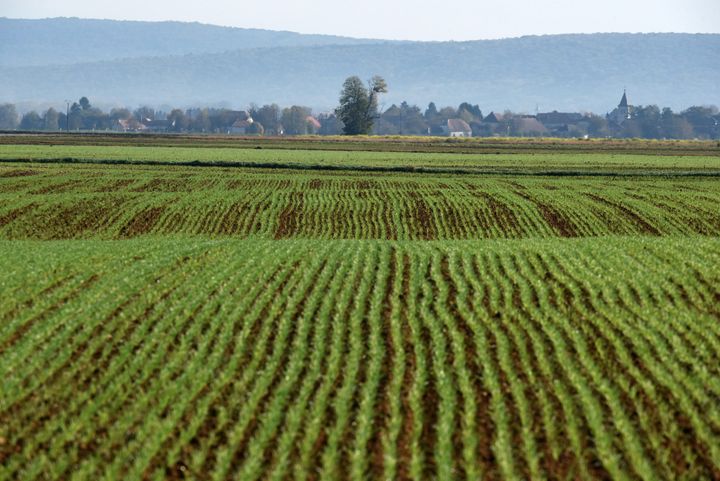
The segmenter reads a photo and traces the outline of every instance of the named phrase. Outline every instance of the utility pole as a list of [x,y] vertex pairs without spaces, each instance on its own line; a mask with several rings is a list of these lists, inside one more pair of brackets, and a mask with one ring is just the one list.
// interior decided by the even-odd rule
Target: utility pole
[[69,119],[70,105],[70,101],[68,100],[66,100],[66,132],[69,133]]

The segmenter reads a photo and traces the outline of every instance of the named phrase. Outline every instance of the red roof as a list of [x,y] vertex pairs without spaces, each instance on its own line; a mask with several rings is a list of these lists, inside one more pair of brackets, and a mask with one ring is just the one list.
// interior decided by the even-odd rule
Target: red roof
[[472,132],[472,130],[468,124],[464,120],[460,119],[448,119],[448,128],[450,132]]
[[313,125],[313,127],[317,129],[321,128],[321,124],[315,117],[311,116],[307,116],[306,119],[307,122]]

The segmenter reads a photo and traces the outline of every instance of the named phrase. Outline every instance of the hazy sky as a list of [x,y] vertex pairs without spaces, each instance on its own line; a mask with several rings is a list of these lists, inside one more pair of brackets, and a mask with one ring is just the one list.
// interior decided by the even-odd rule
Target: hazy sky
[[229,26],[288,30],[306,33],[321,33],[360,37],[424,40],[463,40],[510,37],[537,34],[608,32],[663,32],[720,33],[720,0],[521,0],[459,0],[449,1],[427,0],[372,0],[354,1],[330,0],[111,0],[0,0],[0,16],[15,18],[39,18],[63,16],[141,20],[169,20],[192,21]]

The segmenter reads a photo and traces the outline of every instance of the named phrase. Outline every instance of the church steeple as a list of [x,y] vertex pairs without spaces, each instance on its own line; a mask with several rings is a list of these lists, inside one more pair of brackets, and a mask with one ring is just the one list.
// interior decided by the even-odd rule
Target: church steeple
[[628,107],[628,103],[625,89],[621,100],[619,106],[619,108],[626,108]]
[[622,98],[617,108],[607,115],[607,119],[613,122],[619,126],[623,124],[626,120],[632,119],[631,109],[633,108],[629,105],[627,97],[626,90],[624,89]]

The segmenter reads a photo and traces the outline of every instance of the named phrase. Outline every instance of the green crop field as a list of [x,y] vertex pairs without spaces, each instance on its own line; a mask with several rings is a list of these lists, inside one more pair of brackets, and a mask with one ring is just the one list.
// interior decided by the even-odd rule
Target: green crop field
[[232,142],[212,139],[94,136],[0,137],[0,472],[0,480],[282,479],[325,480],[347,479],[532,480],[579,479],[720,480],[720,157],[711,143],[592,142],[593,150],[580,141],[472,141],[445,152],[443,140],[362,139],[355,141],[306,139]]
[[485,153],[358,151],[263,148],[159,147],[63,145],[0,145],[0,161],[30,161],[50,163],[137,164],[199,164],[194,166],[228,166],[325,170],[394,170],[399,171],[416,169],[430,173],[504,173],[532,175],[589,174],[619,175],[702,174],[717,177],[720,173],[718,165],[719,148],[716,155],[697,155],[687,152],[676,155],[651,155],[621,153],[571,152],[556,153],[543,151],[512,153]]
[[347,172],[280,169],[214,168],[88,164],[0,164],[0,235],[7,239],[124,238],[145,235],[193,235],[271,238],[440,240],[451,239],[554,237],[590,237],[608,235],[716,235],[720,230],[720,177],[614,177],[474,176],[469,175]]

